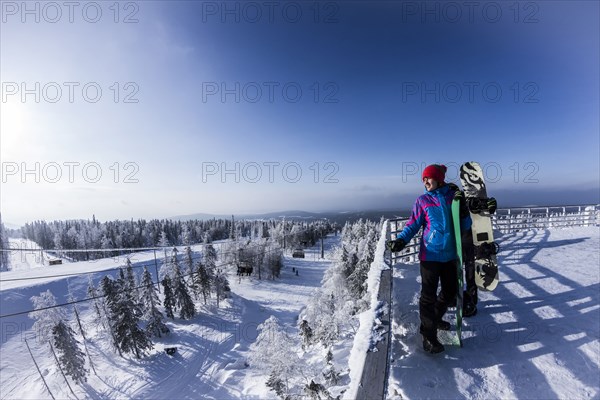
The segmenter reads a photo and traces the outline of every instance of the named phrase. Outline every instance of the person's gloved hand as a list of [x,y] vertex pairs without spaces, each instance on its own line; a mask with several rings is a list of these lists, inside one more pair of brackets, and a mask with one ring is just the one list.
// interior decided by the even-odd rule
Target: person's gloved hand
[[497,208],[497,203],[496,199],[492,197],[493,198],[489,198],[487,202],[487,207],[490,214],[494,214]]
[[399,252],[405,248],[406,244],[403,239],[397,239],[395,240],[390,240],[386,242],[386,247],[392,252]]
[[458,199],[460,204],[459,211],[460,211],[459,215],[461,219],[463,219],[470,215],[465,196],[464,197],[464,192],[457,188],[455,191],[454,195],[454,199]]
[[454,199],[458,199],[459,201],[463,201],[464,199],[464,194],[461,190],[457,188],[454,193]]

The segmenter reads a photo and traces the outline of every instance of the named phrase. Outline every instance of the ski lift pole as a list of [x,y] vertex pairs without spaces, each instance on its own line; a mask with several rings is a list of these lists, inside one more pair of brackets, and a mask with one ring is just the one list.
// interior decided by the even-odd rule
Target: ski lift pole
[[321,259],[325,258],[324,257],[324,244],[323,231],[321,230],[320,240],[321,244]]
[[97,373],[87,346],[87,339],[84,332],[79,315],[77,309],[75,305],[73,305],[73,307],[76,318],[80,332],[83,338],[83,341],[86,352],[88,356],[89,361],[93,371],[96,376],[98,375]]
[[160,293],[160,281],[158,271],[158,267],[156,255],[156,249],[153,250],[154,254],[154,259],[155,269],[156,273],[157,281],[158,292]]
[[26,338],[24,338],[25,343],[32,359],[40,376],[42,379],[46,388],[53,400],[56,400],[51,391],[42,373],[41,372],[39,367],[33,355],[29,346]]
[[51,343],[50,342],[50,347],[55,360],[57,364],[58,368],[62,375],[70,391],[75,397],[77,400],[78,398],[74,392],[64,372],[60,364],[60,362],[53,347]]

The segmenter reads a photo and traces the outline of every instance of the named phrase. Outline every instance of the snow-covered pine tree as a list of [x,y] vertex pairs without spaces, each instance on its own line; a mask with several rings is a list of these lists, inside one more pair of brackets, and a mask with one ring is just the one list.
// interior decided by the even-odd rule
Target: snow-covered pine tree
[[130,258],[127,256],[126,263],[126,281],[125,290],[130,291],[132,299],[137,303],[139,298],[139,293],[137,287],[135,276]]
[[349,245],[352,249],[352,250],[348,252],[348,257],[346,262],[343,266],[343,270],[344,276],[347,279],[351,276],[354,271],[359,260],[355,250],[354,246],[352,246],[352,242],[351,241]]
[[[110,238],[105,234],[101,236],[100,242],[100,248],[106,250],[115,248],[114,244]],[[107,251],[101,252],[102,256],[100,257],[109,257],[114,255],[113,252]]]
[[105,328],[105,321],[104,321],[106,317],[101,310],[98,297],[99,297],[98,291],[95,286],[92,280],[91,275],[89,275],[88,280],[87,297],[92,300],[93,304],[93,308],[97,318],[94,318],[98,326],[103,325]]
[[264,261],[272,279],[279,277],[283,266],[283,260],[282,262],[283,255],[283,251],[279,246],[274,243],[270,243],[270,245],[266,248],[265,253]]
[[113,313],[112,306],[117,303],[118,299],[118,289],[115,282],[108,276],[104,276],[100,283],[100,287],[104,296],[103,301],[101,304],[108,326],[108,330],[111,335],[114,347],[116,348],[120,355],[122,355],[121,350],[117,342],[115,328],[114,330]]
[[106,314],[110,332],[112,336],[114,346],[118,348],[121,351],[116,338],[115,322],[119,299],[119,293],[121,289],[119,286],[119,280],[115,281],[107,275],[101,279],[100,286],[104,295],[104,310]]
[[218,256],[217,258],[217,253],[215,249],[212,244],[208,244],[205,248],[204,255],[204,264],[209,274],[214,274],[216,267]]
[[158,242],[158,246],[161,247],[166,247],[170,246],[169,240],[168,240],[166,232],[163,229],[160,234],[160,237]]
[[210,244],[206,246],[204,253],[204,265],[207,273],[211,279],[210,285],[217,298],[217,307],[220,303],[220,300],[226,296],[229,290],[229,284],[224,271],[217,267],[217,261],[218,259],[216,249]]
[[299,374],[300,360],[295,351],[291,351],[293,346],[293,342],[287,335],[281,327],[277,318],[272,315],[262,324],[257,327],[259,333],[255,341],[251,346],[251,350],[249,360],[252,365],[262,370],[271,371],[268,383],[273,390],[283,392],[278,396],[288,395],[290,387],[290,379]]
[[194,288],[197,293],[202,294],[205,305],[209,296],[210,298],[212,282],[214,281],[214,278],[209,272],[205,265],[198,261],[194,278]]
[[333,353],[330,347],[326,355],[326,367],[324,373],[323,371],[323,376],[328,384],[332,386],[338,384],[340,377],[340,372],[335,369],[333,362]]
[[35,320],[32,329],[36,334],[38,339],[43,342],[50,342],[52,330],[59,322],[67,319],[66,314],[62,307],[57,307],[57,302],[55,297],[50,290],[44,292],[41,292],[39,296],[32,296],[30,299],[35,310],[40,309],[40,311],[33,311],[28,314],[30,318]]
[[132,308],[131,304],[123,303],[120,308],[119,317],[115,325],[117,342],[123,352],[133,352],[138,359],[144,354],[146,350],[152,349],[153,344],[146,332],[139,327],[139,318],[136,314],[136,310]]
[[276,393],[276,395],[283,399],[288,399],[287,392],[287,388],[284,382],[277,372],[277,371],[273,370],[270,374],[268,380],[265,382],[266,386]]
[[293,225],[290,231],[287,236],[287,243],[291,249],[301,246],[300,245],[301,243],[303,230],[301,226],[297,225]]
[[311,380],[310,383],[304,386],[304,392],[308,395],[310,399],[315,400],[323,400],[321,399],[333,400],[330,394],[324,385]]
[[193,286],[194,268],[193,253],[191,248],[192,247],[188,246],[185,249],[185,264],[187,267],[188,273],[188,277],[187,281],[191,283]]
[[[146,349],[150,349],[154,346],[151,341],[143,330],[139,328],[139,320],[141,315],[141,311],[138,304],[134,303],[130,294],[123,290],[124,284],[124,279],[120,278],[116,282],[105,275],[102,282],[103,290],[107,295],[106,300],[109,308],[111,325],[114,333],[114,338],[119,349],[124,352],[133,352],[138,359],[144,354]],[[121,268],[121,276],[124,276]]]
[[361,299],[367,291],[367,277],[370,266],[374,259],[374,253],[379,235],[379,226],[370,221],[356,223],[362,227],[351,229],[358,235],[364,235],[354,237],[352,242],[355,250],[351,256],[352,271],[347,278],[349,291],[355,299]]
[[370,266],[370,262],[368,260],[368,256],[366,253],[356,264],[354,270],[347,279],[348,283],[348,288],[352,296],[358,299],[362,298],[365,293],[367,289],[366,282]]
[[236,239],[236,232],[234,216],[232,214],[231,223],[229,239],[233,241]]
[[172,276],[172,272],[170,264],[170,259],[168,255],[168,251],[167,247],[170,246],[169,240],[167,239],[167,235],[164,230],[162,230],[157,245],[163,248],[164,254],[164,258],[162,264],[160,268],[160,277],[163,278],[166,276]]
[[174,270],[173,291],[176,307],[179,311],[180,318],[185,319],[190,319],[194,317],[196,313],[195,307],[186,284],[183,278],[179,264],[176,256],[174,256],[172,262]]
[[164,289],[164,295],[163,304],[165,308],[165,312],[167,317],[174,319],[174,311],[175,301],[173,293],[171,280],[167,275],[161,282]]
[[217,303],[217,307],[221,306],[220,305],[220,300],[224,299],[228,297],[231,290],[229,284],[227,277],[226,271],[224,269],[217,267],[215,273],[213,286],[215,291]]
[[153,283],[151,275],[146,267],[144,267],[141,286],[141,302],[143,310],[143,319],[147,321],[146,330],[149,334],[160,338],[164,334],[170,333],[170,331],[163,321],[164,317],[158,308],[159,300],[157,290]]
[[303,341],[302,345],[303,349],[304,349],[311,344],[312,344],[313,338],[313,331],[309,324],[307,320],[303,319],[301,323],[300,324],[300,334],[302,337]]
[[58,359],[65,374],[70,376],[76,383],[80,384],[86,382],[89,370],[85,368],[85,363],[84,352],[80,350],[80,342],[76,339],[74,330],[61,320],[54,327],[52,331],[54,345],[59,354]]
[[334,293],[324,292],[320,304],[322,308],[322,314],[317,326],[316,336],[325,347],[330,346],[338,339],[340,331],[339,324],[337,323],[336,316],[337,307],[336,300]]
[[184,223],[182,227],[181,238],[181,243],[186,246],[188,246],[192,244],[192,233],[189,228],[187,223]]

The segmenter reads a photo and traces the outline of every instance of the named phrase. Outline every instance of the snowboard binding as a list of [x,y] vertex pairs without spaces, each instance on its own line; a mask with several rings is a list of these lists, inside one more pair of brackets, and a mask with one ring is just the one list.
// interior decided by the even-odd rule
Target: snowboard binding
[[495,242],[485,242],[475,247],[475,257],[478,259],[490,259],[492,255],[497,255],[500,249],[499,245]]
[[475,214],[480,214],[484,212],[489,212],[489,214],[493,214],[496,210],[497,207],[495,198],[486,198],[470,197],[465,200],[467,200],[467,204],[469,211]]

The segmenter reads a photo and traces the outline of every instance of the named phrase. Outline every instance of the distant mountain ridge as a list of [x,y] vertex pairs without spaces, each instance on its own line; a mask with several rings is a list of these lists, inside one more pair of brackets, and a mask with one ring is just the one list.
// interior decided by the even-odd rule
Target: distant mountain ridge
[[[234,219],[275,219],[302,220],[310,221],[322,219],[327,219],[338,223],[351,222],[361,219],[378,220],[382,217],[386,218],[395,218],[409,215],[410,210],[382,210],[350,211],[312,212],[297,210],[287,210],[287,211],[253,214],[233,214]],[[174,216],[169,219],[182,221],[198,219],[202,220],[209,219],[230,219],[232,214],[218,214],[196,213],[194,214]]]

